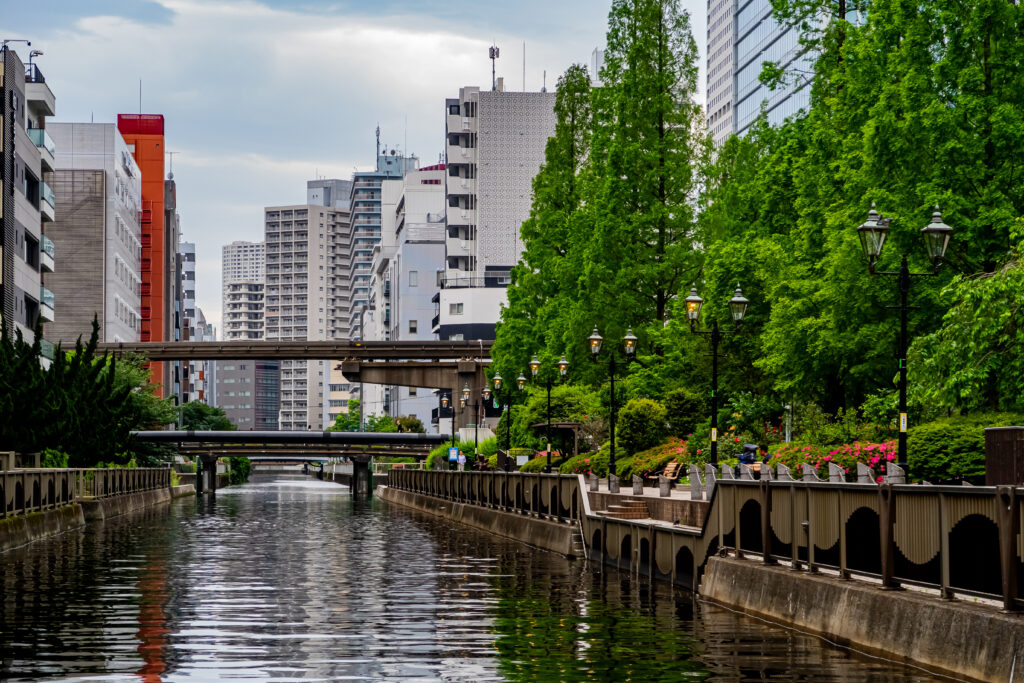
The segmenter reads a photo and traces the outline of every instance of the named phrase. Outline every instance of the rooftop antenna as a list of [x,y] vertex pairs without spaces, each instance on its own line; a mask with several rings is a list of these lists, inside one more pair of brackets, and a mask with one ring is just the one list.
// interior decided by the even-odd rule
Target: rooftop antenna
[[139,82],[139,113],[141,116],[142,110],[142,79],[140,79]]
[[526,77],[526,44],[524,40],[523,45],[523,89],[524,93],[526,90],[526,83],[525,85]]
[[380,128],[378,123],[376,130],[376,154],[378,158],[380,155]]
[[544,70],[543,73],[543,83],[541,92],[545,93],[547,92],[546,87],[546,70]]
[[496,60],[499,56],[499,47],[492,45],[489,49],[489,57],[492,62],[492,91],[496,91],[496,69],[495,64]]
[[174,177],[173,172],[173,155],[178,152],[168,151],[167,154],[169,158],[169,168],[168,179],[172,181]]

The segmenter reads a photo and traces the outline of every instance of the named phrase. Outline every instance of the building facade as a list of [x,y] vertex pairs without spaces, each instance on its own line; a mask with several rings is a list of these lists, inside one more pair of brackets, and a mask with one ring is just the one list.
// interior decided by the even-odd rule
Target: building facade
[[[731,134],[745,134],[764,108],[770,125],[779,125],[786,119],[809,106],[811,76],[813,69],[814,56],[804,51],[799,42],[799,27],[783,25],[772,16],[771,0],[708,0],[707,96],[707,124],[716,144],[721,144]],[[788,72],[789,78],[785,84],[773,89],[761,84],[759,78],[765,62],[777,63]],[[854,10],[847,19],[858,24],[861,16]]]
[[[434,299],[439,290],[439,270],[445,259],[444,192],[445,164],[437,164],[406,173],[402,180],[384,180],[381,189],[381,241],[373,250],[369,299],[364,311],[362,326],[365,340],[396,341],[436,340],[433,330]],[[431,389],[399,386],[363,385],[363,413],[399,416],[414,415],[432,432],[431,419],[436,399]]]
[[[264,327],[266,340],[329,340],[330,317],[329,300],[334,284],[334,277],[329,248],[335,233],[348,231],[349,214],[347,210],[311,205],[269,207],[265,209],[266,279],[264,303]],[[280,403],[279,428],[283,430],[323,429],[324,409],[325,366],[322,361],[293,360],[280,362]]]
[[139,341],[141,329],[141,233],[139,219],[141,208],[141,171],[115,125],[104,123],[55,123],[48,127],[58,149],[52,185],[58,202],[64,206],[53,225],[53,242],[56,248],[57,271],[47,278],[51,289],[55,293],[57,320],[46,327],[46,336],[66,347],[81,335],[87,338],[94,315],[100,324],[101,340],[108,342]]
[[[140,316],[141,320],[140,341],[175,341],[175,293],[179,288],[177,278],[177,251],[178,241],[174,182],[165,178],[164,116],[148,114],[120,114],[117,121],[117,127],[141,171],[142,203],[140,214],[140,234],[142,251],[140,264],[141,284]],[[152,362],[149,366],[155,382],[161,384],[157,392],[160,397],[179,394],[175,389],[174,363]]]
[[265,286],[263,282],[238,281],[227,285],[222,314],[222,328],[225,341],[250,340],[260,340],[265,338],[264,315],[264,296]]
[[547,141],[555,132],[554,93],[483,91],[477,87],[463,87],[458,98],[446,99],[446,255],[436,307],[433,329],[439,339],[493,339],[501,305],[505,302],[511,268],[518,262],[523,246],[520,233],[521,224],[529,215],[532,202],[532,180],[543,163]]
[[265,243],[260,242],[235,241],[222,247],[222,301],[224,301],[230,284],[242,282],[264,282],[265,270]]
[[279,361],[251,360],[216,361],[214,370],[216,381],[216,405],[240,431],[278,430],[279,399]]
[[[5,44],[0,51],[0,100],[0,156],[2,160],[2,191],[0,195],[0,224],[3,230],[0,275],[2,291],[2,314],[12,336],[17,329],[29,341],[33,340],[36,321],[51,323],[55,320],[55,300],[53,292],[46,287],[45,274],[54,270],[55,246],[46,234],[56,217],[56,199],[49,183],[55,164],[56,146],[47,131],[47,118],[55,115],[55,98],[38,66],[30,63],[27,68],[16,52]],[[48,341],[44,345],[44,355],[52,356],[52,348]]]

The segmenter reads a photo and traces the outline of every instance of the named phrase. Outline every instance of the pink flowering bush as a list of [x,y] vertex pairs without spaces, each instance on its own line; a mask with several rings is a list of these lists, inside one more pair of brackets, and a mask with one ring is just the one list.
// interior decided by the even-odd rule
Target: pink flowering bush
[[798,443],[781,444],[771,451],[770,466],[774,468],[779,464],[783,464],[790,468],[795,478],[802,478],[801,466],[805,463],[816,468],[819,477],[826,480],[829,475],[829,464],[833,463],[842,469],[848,481],[856,480],[857,463],[863,463],[872,469],[877,477],[885,473],[886,463],[894,461],[896,457],[897,444],[894,440],[879,443],[863,442],[858,441],[851,444],[829,447]]

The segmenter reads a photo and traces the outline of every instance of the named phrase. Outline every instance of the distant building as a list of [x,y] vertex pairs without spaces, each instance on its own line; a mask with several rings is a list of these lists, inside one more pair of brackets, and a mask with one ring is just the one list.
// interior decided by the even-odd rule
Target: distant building
[[353,182],[352,180],[329,179],[307,180],[307,204],[327,207],[344,209],[349,208]]
[[56,298],[57,319],[46,326],[46,336],[68,348],[80,336],[87,338],[94,315],[98,318],[102,342],[138,341],[141,333],[142,248],[139,218],[141,207],[141,172],[116,126],[111,123],[52,123],[48,129],[58,147],[53,182],[54,192],[64,209],[53,224],[52,236],[56,251],[57,271],[47,278]]
[[[369,298],[361,326],[365,340],[399,341],[431,340],[436,338],[432,331],[434,311],[433,299],[439,290],[439,268],[445,257],[444,192],[445,164],[439,164],[407,172],[402,180],[384,180],[381,189],[381,241],[373,250]],[[402,416],[415,414],[431,432],[431,416],[437,400],[431,389],[399,386],[363,385],[363,414]]]
[[263,283],[265,274],[265,243],[261,242],[235,241],[222,247],[222,302],[226,300],[229,285],[242,282],[248,282]]
[[475,87],[463,87],[458,97],[446,100],[446,260],[443,266],[433,330],[441,340],[493,339],[501,305],[506,301],[506,289],[510,281],[510,269],[518,262],[523,248],[520,232],[522,222],[529,216],[532,202],[532,181],[544,161],[546,144],[555,131],[554,93],[488,91]]
[[263,282],[254,282],[240,281],[227,285],[222,314],[222,328],[225,341],[250,340],[259,340],[264,339],[265,330],[264,325],[264,296],[265,286]]
[[279,361],[251,360],[217,361],[215,365],[216,385],[216,404],[239,430],[277,430],[279,409]]
[[[140,314],[141,319],[140,342],[176,340],[176,293],[180,288],[177,276],[178,221],[176,211],[175,185],[173,179],[165,179],[165,167],[164,116],[150,114],[119,114],[117,127],[141,171],[142,203],[140,212],[141,242],[140,274],[142,279]],[[151,362],[149,366],[153,374],[153,379],[161,385],[157,393],[161,396],[179,395],[176,385],[180,385],[180,374],[176,380],[174,370],[178,364],[169,362]]]
[[[748,0],[735,3],[730,0],[709,0],[707,64],[707,124],[716,144],[720,144],[731,134],[745,134],[764,107],[769,124],[779,125],[788,117],[809,106],[811,74],[813,70],[814,55],[805,53],[799,43],[799,27],[781,25],[772,15],[771,0]],[[759,78],[765,62],[777,63],[789,73],[791,80],[773,90],[760,83]],[[854,9],[846,19],[858,25],[862,16]]]
[[[35,339],[33,329],[38,319],[47,324],[55,321],[55,295],[46,285],[46,273],[54,271],[55,247],[46,234],[56,216],[56,199],[48,180],[55,167],[56,147],[47,132],[47,118],[55,115],[55,98],[38,66],[30,63],[27,68],[16,52],[5,45],[0,50],[2,77],[0,81],[0,172],[0,226],[3,230],[0,245],[0,290],[2,294],[2,315],[12,336],[18,329],[29,342]],[[47,340],[44,345],[44,355],[52,358],[52,346]]]
[[[332,338],[328,332],[330,325],[329,306],[335,283],[330,248],[335,234],[348,232],[349,215],[347,210],[311,205],[265,207],[266,277],[264,304],[265,340],[324,340]],[[286,430],[322,429],[324,420],[323,402],[326,376],[323,361],[287,360],[280,362],[280,404],[279,429]]]

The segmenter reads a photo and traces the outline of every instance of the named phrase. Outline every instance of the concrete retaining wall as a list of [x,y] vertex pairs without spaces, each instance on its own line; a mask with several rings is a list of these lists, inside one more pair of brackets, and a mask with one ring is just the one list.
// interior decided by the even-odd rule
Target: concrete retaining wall
[[131,511],[172,500],[171,490],[167,488],[162,488],[130,494],[82,501],[81,505],[86,522],[97,521],[124,514]]
[[756,561],[714,557],[709,559],[700,590],[701,595],[717,603],[774,621],[822,635],[840,644],[944,672],[981,681],[1015,681],[1024,676],[1024,619],[1020,616],[1000,613],[997,608],[960,601],[947,601],[912,591],[887,591],[863,582],[845,581],[761,564]]
[[0,553],[46,537],[56,535],[83,526],[86,522],[81,505],[71,504],[56,509],[15,516],[0,520]]
[[194,484],[182,484],[180,485],[171,487],[170,492],[171,498],[176,498],[191,495],[195,495],[195,489]]
[[575,556],[572,540],[574,527],[513,513],[443,500],[411,492],[387,487],[377,490],[381,499],[464,524],[471,527],[570,557]]
[[606,511],[609,504],[621,504],[628,501],[637,501],[644,502],[652,519],[674,523],[678,521],[683,526],[699,527],[703,525],[710,504],[704,501],[695,501],[680,499],[631,496],[588,491],[588,495],[592,509],[596,511]]

